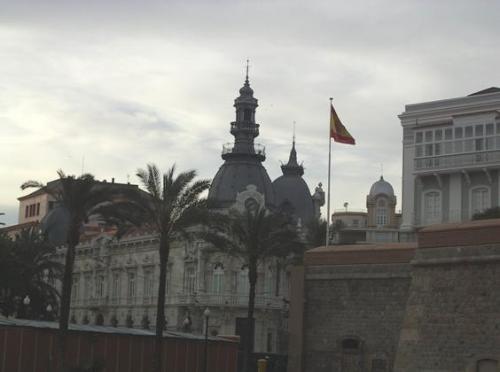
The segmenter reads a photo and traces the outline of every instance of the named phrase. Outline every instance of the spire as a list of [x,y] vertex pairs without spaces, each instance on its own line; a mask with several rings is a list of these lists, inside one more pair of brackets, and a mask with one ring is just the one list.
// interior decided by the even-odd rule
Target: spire
[[289,157],[288,163],[281,166],[282,171],[284,175],[297,175],[302,176],[304,172],[302,165],[299,165],[297,161],[297,153],[295,147],[295,123],[294,121],[293,128],[293,135],[292,146]]
[[246,62],[247,62],[246,67],[246,72],[245,85],[249,85],[249,59],[247,59]]

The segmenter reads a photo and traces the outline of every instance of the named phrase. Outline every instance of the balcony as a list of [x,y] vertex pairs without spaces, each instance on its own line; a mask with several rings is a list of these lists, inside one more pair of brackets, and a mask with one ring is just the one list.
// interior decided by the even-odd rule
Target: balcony
[[[242,307],[244,308],[248,306],[248,295],[234,294],[206,293],[201,293],[197,294],[181,294],[169,297],[168,298],[168,304],[173,305],[189,305],[212,306]],[[270,296],[256,295],[255,300],[255,304],[256,308],[282,309],[284,305],[282,297]]]
[[438,171],[454,170],[472,168],[482,168],[489,165],[495,165],[500,167],[500,150],[496,150],[492,151],[485,151],[479,152],[458,154],[434,156],[434,157],[419,158],[414,160],[414,165],[415,173],[425,173],[440,170]]
[[[251,144],[250,147],[246,153],[252,154],[256,154],[259,158],[265,159],[266,154],[265,153],[265,146],[264,146],[260,144],[253,144],[253,147]],[[222,146],[222,155],[223,159],[226,154],[240,153],[245,153],[240,151],[236,152],[234,143],[227,143]]]
[[252,134],[254,138],[255,137],[259,136],[259,129],[260,125],[258,124],[253,123],[250,121],[242,121],[238,122],[232,122],[231,125],[230,133],[234,135],[235,134],[239,132],[246,132]]

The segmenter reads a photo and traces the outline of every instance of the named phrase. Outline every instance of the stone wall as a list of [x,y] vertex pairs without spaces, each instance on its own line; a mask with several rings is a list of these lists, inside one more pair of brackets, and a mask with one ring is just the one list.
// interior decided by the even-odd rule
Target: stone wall
[[394,360],[399,337],[400,328],[403,320],[410,279],[410,269],[408,264],[390,264],[386,265],[377,265],[337,266],[334,270],[330,267],[308,267],[306,272],[305,291],[304,343],[307,350],[304,355],[304,371],[310,372],[333,371],[369,371],[374,370],[387,371]]
[[420,237],[421,247],[417,251],[413,264],[413,278],[394,371],[463,372],[482,371],[481,364],[488,360],[489,365],[497,364],[496,369],[484,369],[484,371],[498,371],[498,361],[500,356],[500,225],[498,220],[491,220],[430,228],[422,232]]

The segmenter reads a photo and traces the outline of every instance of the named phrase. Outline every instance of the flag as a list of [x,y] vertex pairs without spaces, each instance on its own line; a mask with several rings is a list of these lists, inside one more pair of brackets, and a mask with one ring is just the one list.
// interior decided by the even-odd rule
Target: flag
[[330,125],[330,137],[334,139],[335,143],[336,142],[355,145],[355,140],[348,131],[342,123],[337,114],[332,104],[331,106]]

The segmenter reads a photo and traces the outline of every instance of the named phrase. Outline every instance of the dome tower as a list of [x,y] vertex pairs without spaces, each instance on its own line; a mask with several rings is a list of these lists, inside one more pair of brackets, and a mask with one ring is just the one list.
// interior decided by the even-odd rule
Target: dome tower
[[[242,197],[241,195],[263,201],[266,207],[271,208],[275,207],[275,197],[270,178],[262,164],[265,159],[265,147],[254,143],[254,139],[259,136],[259,125],[255,121],[255,115],[258,101],[253,95],[253,90],[250,86],[248,75],[248,64],[244,85],[239,91],[240,95],[235,99],[234,104],[236,115],[235,121],[230,123],[230,132],[234,137],[234,143],[223,144],[222,155],[223,163],[214,178],[207,198],[214,203],[216,207],[223,208],[229,207]],[[252,196],[252,192],[261,194]]]

